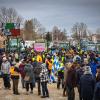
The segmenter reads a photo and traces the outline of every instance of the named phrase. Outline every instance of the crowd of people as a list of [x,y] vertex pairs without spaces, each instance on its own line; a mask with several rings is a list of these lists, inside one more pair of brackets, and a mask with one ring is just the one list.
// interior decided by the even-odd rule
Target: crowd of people
[[61,87],[62,87],[63,91],[62,95],[69,99],[67,100],[75,100],[75,90],[77,87],[79,94],[79,100],[100,100],[100,54],[97,53],[93,51],[85,51],[79,50],[74,47],[69,50],[59,50],[44,52],[37,52],[33,50],[25,52],[21,52],[20,54],[16,52],[12,53],[1,53],[0,56],[0,64],[1,68],[0,72],[3,79],[5,89],[11,89],[11,84],[10,79],[12,80],[13,84],[13,94],[18,95],[20,94],[20,91],[18,89],[19,79],[21,79],[22,87],[26,89],[26,94],[29,95],[29,93],[33,93],[34,90],[33,89],[37,86],[35,85],[37,82],[38,90],[38,95],[41,95],[41,98],[45,98],[50,96],[49,93],[48,84],[57,84],[57,86],[58,92]]

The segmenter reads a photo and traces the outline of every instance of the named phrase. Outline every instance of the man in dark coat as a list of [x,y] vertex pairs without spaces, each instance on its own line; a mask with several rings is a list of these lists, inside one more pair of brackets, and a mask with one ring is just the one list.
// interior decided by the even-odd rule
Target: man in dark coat
[[93,100],[93,96],[95,84],[95,79],[92,74],[90,66],[85,66],[85,67],[84,71],[85,69],[84,76],[83,74],[80,80],[80,85],[81,95],[83,100]]

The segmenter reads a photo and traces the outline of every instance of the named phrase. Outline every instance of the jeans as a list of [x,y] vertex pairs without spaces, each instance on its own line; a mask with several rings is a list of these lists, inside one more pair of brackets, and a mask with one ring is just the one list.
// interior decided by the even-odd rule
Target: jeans
[[9,74],[3,74],[4,87],[6,88],[10,88],[11,86],[10,82],[10,78]]
[[75,100],[75,96],[74,87],[73,87],[69,85],[66,86],[66,87],[68,95],[68,100]]
[[60,83],[62,86],[63,89],[64,87],[64,79],[58,76],[57,88],[58,89],[60,89]]
[[29,84],[32,92],[33,90],[33,83],[26,83],[26,87],[25,85],[26,91],[29,91]]
[[49,96],[49,94],[47,86],[47,82],[41,82],[42,90],[43,97],[44,96]]
[[35,82],[36,80],[38,87],[38,95],[41,95],[41,89],[40,78],[36,78]]

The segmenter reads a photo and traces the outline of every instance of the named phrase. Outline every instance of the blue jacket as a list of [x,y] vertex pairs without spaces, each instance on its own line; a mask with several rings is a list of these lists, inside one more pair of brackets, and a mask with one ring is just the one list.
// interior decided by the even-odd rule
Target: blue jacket
[[92,73],[95,77],[96,76],[96,72],[97,64],[94,62],[90,62],[89,64],[91,68]]

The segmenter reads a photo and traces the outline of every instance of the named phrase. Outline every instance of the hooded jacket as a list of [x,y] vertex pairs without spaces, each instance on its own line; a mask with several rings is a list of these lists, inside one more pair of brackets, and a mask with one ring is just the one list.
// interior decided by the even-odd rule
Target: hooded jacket
[[88,100],[92,100],[93,98],[94,89],[95,85],[95,79],[91,73],[87,72],[86,74],[86,71],[84,75],[82,75],[82,77],[80,79],[80,86],[81,94],[82,98],[86,98]]

